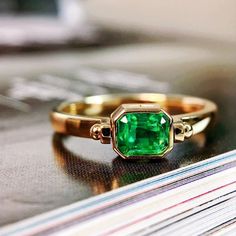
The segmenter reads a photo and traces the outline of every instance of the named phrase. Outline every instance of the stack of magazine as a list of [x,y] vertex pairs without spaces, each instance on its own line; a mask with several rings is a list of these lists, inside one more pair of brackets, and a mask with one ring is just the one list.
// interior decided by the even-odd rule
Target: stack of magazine
[[235,235],[236,227],[236,151],[232,151],[195,164],[190,165],[171,172],[147,179],[113,191],[55,210],[3,228],[0,232],[1,235],[157,235],[220,235],[224,234],[229,235]]

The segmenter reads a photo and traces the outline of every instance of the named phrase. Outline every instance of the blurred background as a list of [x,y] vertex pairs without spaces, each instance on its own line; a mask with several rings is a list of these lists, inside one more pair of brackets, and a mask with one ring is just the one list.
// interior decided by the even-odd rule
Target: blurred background
[[[0,64],[1,72],[7,79],[21,74],[38,72],[37,73],[74,71],[76,73],[79,66],[89,66],[99,68],[124,70],[144,74],[153,74],[157,80],[166,80],[187,77],[198,77],[200,72],[209,76],[221,73],[225,70],[235,69],[236,33],[236,3],[232,0],[226,2],[222,0],[196,1],[181,0],[177,1],[170,0],[164,1],[149,0],[145,2],[129,0],[123,1],[107,0],[0,0],[0,51],[2,55]],[[117,81],[106,81],[106,75],[100,82],[97,76],[93,83],[111,84]],[[80,71],[86,81],[94,71]],[[161,89],[167,89],[165,84]]]
[[[235,102],[236,97],[236,0],[164,0],[148,0],[144,1],[126,0],[0,0],[0,190],[0,225],[11,223],[62,206],[153,176],[199,161],[236,148]],[[108,145],[103,145],[92,140],[72,138],[65,141],[69,151],[62,147],[58,137],[54,138],[48,115],[52,108],[60,102],[66,100],[76,100],[84,96],[113,92],[147,92],[180,93],[212,99],[219,107],[218,119],[213,131],[201,135],[175,147],[174,151],[161,163],[131,163],[120,160]]]
[[[100,93],[99,87],[119,88],[126,90],[150,90],[150,84],[146,83],[146,77],[154,79],[159,82],[154,89],[164,92],[172,92],[170,87],[178,80],[204,77],[229,76],[235,73],[236,29],[236,3],[232,0],[226,2],[222,0],[196,1],[181,0],[177,1],[170,0],[164,1],[149,0],[145,2],[129,0],[123,1],[107,0],[0,0],[0,69],[2,90],[7,80],[22,76],[26,79],[33,76],[37,77],[43,74],[56,75],[65,79],[62,75],[66,73],[66,78],[73,77],[99,86],[97,91],[92,89],[93,93]],[[14,99],[19,91],[10,94]],[[97,71],[93,69],[104,69],[107,71]],[[107,91],[103,88],[101,92]]]

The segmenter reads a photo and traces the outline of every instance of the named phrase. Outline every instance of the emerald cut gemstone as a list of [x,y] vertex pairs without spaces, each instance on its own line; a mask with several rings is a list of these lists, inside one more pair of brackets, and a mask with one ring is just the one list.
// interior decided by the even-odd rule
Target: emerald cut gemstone
[[124,113],[116,122],[116,146],[120,153],[127,157],[138,156],[155,156],[162,155],[168,149],[170,141],[170,133],[171,119],[163,112],[161,111],[157,113],[151,112],[140,112]]

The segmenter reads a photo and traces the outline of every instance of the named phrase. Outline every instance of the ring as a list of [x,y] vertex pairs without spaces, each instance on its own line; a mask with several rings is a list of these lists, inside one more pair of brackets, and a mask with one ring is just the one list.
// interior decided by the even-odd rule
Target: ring
[[112,143],[113,148],[116,153],[125,159],[145,159],[162,158],[173,149],[174,143],[179,143],[205,130],[213,120],[217,111],[217,107],[215,103],[206,99],[196,97],[181,95],[170,95],[151,93],[141,93],[139,94],[122,94],[100,95],[88,97],[76,102],[66,102],[61,104],[53,110],[50,115],[52,124],[55,131],[59,133],[97,140],[100,140],[102,144],[107,144]]

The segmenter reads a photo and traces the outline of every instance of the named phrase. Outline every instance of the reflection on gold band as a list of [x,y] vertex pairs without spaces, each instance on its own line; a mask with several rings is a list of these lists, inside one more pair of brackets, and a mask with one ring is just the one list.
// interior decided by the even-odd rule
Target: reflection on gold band
[[173,170],[178,168],[195,162],[201,160],[201,155],[198,154],[204,150],[206,139],[204,134],[197,135],[189,142],[184,145],[183,149],[187,150],[191,150],[191,152],[196,152],[196,154],[191,156],[187,155],[185,159],[181,157],[182,150],[177,151],[180,158],[176,160],[174,155],[173,158],[173,163],[166,159],[163,159],[150,162],[144,161],[136,162],[128,161],[130,162],[124,161],[118,157],[112,161],[112,165],[106,164],[102,162],[90,160],[68,150],[65,143],[66,136],[55,133],[52,139],[52,145],[55,157],[57,163],[67,175],[81,182],[86,183],[90,186],[94,195],[96,195],[132,183]]

